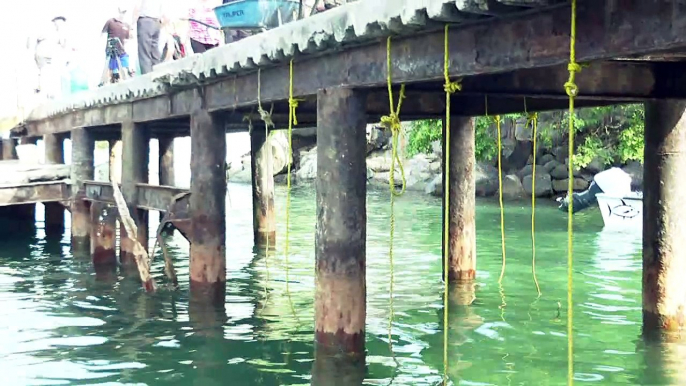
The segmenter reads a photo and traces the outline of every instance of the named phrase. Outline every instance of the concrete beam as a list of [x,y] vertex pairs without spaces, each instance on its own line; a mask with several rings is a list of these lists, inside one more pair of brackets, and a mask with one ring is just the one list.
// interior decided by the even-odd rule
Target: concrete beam
[[50,203],[57,203],[70,199],[71,187],[66,183],[62,181],[57,182],[46,182],[26,184],[11,186],[4,186],[0,187],[0,207],[21,204]]

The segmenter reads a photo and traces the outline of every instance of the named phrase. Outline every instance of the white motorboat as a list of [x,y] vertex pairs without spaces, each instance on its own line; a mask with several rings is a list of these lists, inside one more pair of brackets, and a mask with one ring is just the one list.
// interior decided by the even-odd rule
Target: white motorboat
[[630,192],[629,194],[621,195],[615,195],[603,193],[598,193],[596,197],[602,216],[605,228],[619,229],[632,228],[638,229],[642,227],[643,216],[642,215],[643,206],[642,199],[642,192]]
[[[580,193],[574,193],[572,197],[574,205],[573,209],[575,213],[590,207],[596,202],[601,212],[605,227],[611,229],[642,229],[642,192],[631,192],[631,177],[621,169],[615,167],[596,174],[588,189]],[[569,203],[568,197],[558,199],[561,210],[567,210]]]

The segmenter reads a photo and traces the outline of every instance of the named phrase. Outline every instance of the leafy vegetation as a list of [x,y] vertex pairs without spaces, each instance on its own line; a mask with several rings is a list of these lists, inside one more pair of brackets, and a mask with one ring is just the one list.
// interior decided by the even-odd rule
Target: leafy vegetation
[[[596,159],[605,165],[618,164],[634,161],[643,162],[644,109],[642,105],[633,104],[581,109],[577,111],[574,121],[574,127],[576,147],[573,162],[580,167],[585,167]],[[537,140],[542,148],[566,145],[569,127],[569,114],[565,112],[548,112],[540,114]],[[408,155],[412,156],[419,153],[427,153],[432,150],[431,143],[442,139],[441,119],[414,121],[409,132]],[[476,154],[477,160],[492,160],[497,154],[497,141],[494,120],[488,117],[476,117],[475,138]],[[502,117],[505,119],[520,120],[525,117],[521,114],[512,114]]]

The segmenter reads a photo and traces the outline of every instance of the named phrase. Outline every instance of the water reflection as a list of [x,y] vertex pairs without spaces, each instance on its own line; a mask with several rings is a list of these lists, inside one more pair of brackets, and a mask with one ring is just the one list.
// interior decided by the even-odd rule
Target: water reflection
[[[369,385],[435,385],[441,383],[443,368],[443,285],[441,279],[441,200],[409,194],[398,201],[395,246],[395,284],[392,353],[388,343],[389,304],[388,211],[387,190],[370,189],[368,201],[366,358],[345,358],[313,348],[314,250],[315,203],[313,188],[301,185],[293,190],[289,258],[284,257],[284,189],[277,189],[277,242],[273,251],[253,250],[251,187],[231,184],[227,201],[227,285],[225,306],[215,307],[188,298],[188,243],[178,234],[166,240],[180,281],[176,292],[162,285],[156,295],[145,294],[136,276],[118,270],[94,271],[89,256],[73,256],[69,250],[69,225],[61,239],[46,238],[42,225],[18,238],[0,240],[0,369],[7,384],[135,384],[208,385],[231,384],[290,385],[318,384]],[[566,218],[553,207],[538,206],[537,269],[543,295],[539,299],[531,275],[530,207],[510,202],[506,207],[506,241],[508,264],[501,291],[497,283],[501,261],[498,206],[480,202],[477,213],[478,276],[468,287],[450,287],[448,372],[453,384],[491,385],[524,384],[558,385],[566,383]],[[575,376],[578,381],[611,385],[652,384],[686,384],[678,366],[684,362],[683,345],[649,346],[639,340],[641,320],[641,280],[640,237],[603,231],[600,215],[592,211],[577,218],[575,233]],[[157,255],[151,268],[157,283],[164,283],[163,260]],[[157,216],[151,215],[151,230],[156,227]]]

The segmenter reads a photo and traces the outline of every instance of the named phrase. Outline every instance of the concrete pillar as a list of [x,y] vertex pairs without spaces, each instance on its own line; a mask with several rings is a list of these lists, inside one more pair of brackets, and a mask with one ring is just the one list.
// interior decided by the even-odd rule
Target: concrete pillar
[[71,179],[73,186],[73,192],[78,192],[73,200],[71,213],[72,217],[71,225],[72,241],[72,250],[88,253],[90,249],[90,204],[82,199],[85,193],[83,190],[83,181],[88,180],[93,180],[94,176],[94,148],[95,142],[91,133],[86,128],[76,128],[71,131],[72,150]]
[[[61,236],[64,230],[65,216],[65,207],[60,203],[45,203],[45,231],[48,236]],[[63,138],[60,136],[52,134],[48,134],[43,136],[43,140],[45,153],[45,164],[64,164]]]
[[[148,182],[149,150],[149,133],[145,126],[130,121],[122,123],[122,173],[121,177],[122,181],[121,190],[129,208],[130,213],[138,228],[137,240],[147,249],[148,245],[148,212],[137,208],[137,184]],[[135,267],[135,261],[132,241],[127,235],[125,229],[121,225],[120,234],[120,258],[123,266]]]
[[96,268],[101,267],[113,267],[117,264],[116,241],[116,209],[106,204],[93,202],[91,205],[91,255],[93,264]]
[[345,88],[332,88],[318,91],[317,130],[317,169],[316,192],[317,218],[315,242],[316,270],[315,321],[315,346],[338,350],[350,359],[365,355],[366,282],[366,148],[365,129],[366,125],[365,98],[360,92]]
[[2,160],[14,160],[18,158],[16,150],[16,143],[14,139],[10,138],[5,138],[7,139],[2,139]]
[[[97,203],[91,203],[91,255],[94,266],[98,272],[106,272],[117,266],[116,234],[117,218],[118,213],[116,207],[105,204]],[[117,173],[119,159],[116,155],[116,146],[122,142],[114,140],[109,140],[109,181],[114,180],[118,182],[119,175]]]
[[357,386],[362,385],[366,375],[366,363],[364,355],[356,355],[351,358],[341,355],[339,351],[331,348],[319,345],[315,347],[315,359],[313,363],[311,383],[312,386],[329,386],[333,385],[340,386]]
[[[450,283],[474,280],[476,272],[476,240],[475,217],[475,196],[476,192],[474,171],[475,161],[475,120],[467,117],[452,117],[450,131],[450,156],[448,192],[449,196],[449,246],[448,275]],[[444,140],[443,162],[445,171],[446,152],[445,150],[447,145]],[[445,206],[445,190],[444,192],[444,208]],[[446,134],[444,129],[444,139]],[[445,259],[445,250],[443,254]]]
[[253,218],[254,242],[257,247],[265,247],[268,243],[272,248],[276,242],[276,230],[274,207],[274,188],[273,167],[270,149],[271,149],[271,144],[263,128],[255,128],[251,134],[251,156],[253,208]]
[[190,284],[192,296],[215,304],[224,302],[226,285],[226,254],[225,250],[226,234],[225,204],[227,188],[225,176],[226,138],[223,126],[219,118],[204,110],[195,110],[191,116],[191,185],[190,208],[191,213]]
[[161,137],[158,139],[159,147],[159,184],[165,186],[175,186],[174,156],[174,137]]
[[643,216],[643,331],[646,336],[665,336],[671,338],[677,338],[686,326],[686,256],[686,206],[681,198],[686,187],[686,152],[686,119],[684,113],[686,109],[686,101],[658,101],[645,103],[645,138],[644,161]]
[[[163,136],[158,139],[159,149],[159,185],[164,186],[175,186],[174,152],[174,137],[167,137]],[[164,217],[166,212],[160,212],[159,215],[161,221]]]

